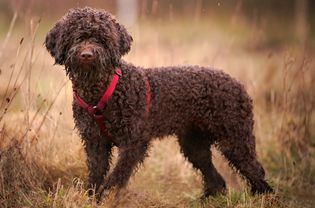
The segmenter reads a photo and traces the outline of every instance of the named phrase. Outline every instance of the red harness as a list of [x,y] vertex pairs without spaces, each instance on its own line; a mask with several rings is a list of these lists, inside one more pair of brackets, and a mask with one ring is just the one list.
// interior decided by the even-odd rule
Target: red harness
[[[74,91],[74,98],[77,104],[80,106],[93,117],[95,121],[99,127],[102,133],[108,136],[112,141],[112,137],[109,133],[104,121],[105,117],[102,112],[106,106],[107,103],[114,91],[119,80],[122,75],[122,73],[121,69],[116,69],[113,77],[109,86],[96,106],[92,106],[88,104]],[[146,113],[148,114],[150,109],[151,101],[152,98],[150,86],[148,80],[146,80],[147,96],[146,100],[147,104],[146,109]]]

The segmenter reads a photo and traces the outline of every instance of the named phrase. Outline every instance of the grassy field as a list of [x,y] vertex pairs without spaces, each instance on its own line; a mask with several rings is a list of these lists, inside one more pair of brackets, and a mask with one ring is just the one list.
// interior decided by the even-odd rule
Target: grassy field
[[251,196],[246,185],[228,166],[224,159],[216,152],[214,156],[215,165],[226,179],[229,188],[227,195],[214,197],[204,201],[199,200],[202,189],[201,177],[181,155],[175,138],[171,137],[155,141],[144,164],[132,178],[127,188],[116,198],[112,195],[101,204],[96,204],[95,200],[89,199],[85,188],[87,179],[86,157],[79,136],[74,128],[71,109],[72,96],[71,85],[61,67],[55,65],[42,43],[48,27],[34,21],[23,27],[30,28],[28,33],[23,33],[21,29],[12,33],[9,27],[8,35],[2,37],[0,52],[0,194],[0,207],[173,207],[315,207],[315,201],[315,91],[314,82],[315,74],[314,47],[303,47],[296,43],[292,42],[271,47],[269,43],[268,34],[246,20],[231,21],[228,25],[212,20],[196,23],[192,21],[172,22],[154,21],[144,21],[135,26],[128,28],[134,38],[132,49],[126,60],[142,66],[154,66],[195,64],[220,68],[242,82],[254,100],[255,126],[258,156],[266,170],[268,179],[276,191],[275,195]]

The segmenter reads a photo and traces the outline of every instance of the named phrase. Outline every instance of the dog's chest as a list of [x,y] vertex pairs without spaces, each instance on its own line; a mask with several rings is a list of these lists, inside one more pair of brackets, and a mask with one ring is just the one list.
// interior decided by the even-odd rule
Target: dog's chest
[[87,103],[90,105],[94,105],[93,106],[97,104],[101,98],[103,94],[106,89],[106,87],[104,87],[104,82],[98,82],[96,83],[95,83],[87,85],[75,86],[74,89],[79,96]]

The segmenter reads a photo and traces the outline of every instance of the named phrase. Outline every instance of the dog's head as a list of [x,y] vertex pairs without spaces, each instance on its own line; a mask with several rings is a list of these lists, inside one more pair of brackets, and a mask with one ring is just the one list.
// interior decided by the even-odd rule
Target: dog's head
[[68,73],[71,68],[90,68],[93,66],[99,66],[101,65],[105,67],[115,66],[123,55],[129,52],[132,40],[125,27],[118,23],[110,14],[103,10],[98,10],[87,7],[83,8],[71,9],[64,17],[59,20],[46,36],[45,43],[46,48],[55,59],[56,64],[65,65]]

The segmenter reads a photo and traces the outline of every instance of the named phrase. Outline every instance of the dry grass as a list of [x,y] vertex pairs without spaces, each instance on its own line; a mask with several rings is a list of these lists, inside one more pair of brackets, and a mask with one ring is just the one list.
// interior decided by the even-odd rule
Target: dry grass
[[276,191],[276,195],[260,196],[251,196],[242,181],[233,173],[219,154],[214,155],[216,166],[225,177],[230,188],[227,195],[210,198],[206,201],[199,201],[202,186],[200,177],[184,159],[174,138],[168,138],[161,141],[155,141],[150,153],[142,168],[131,180],[127,189],[116,198],[112,195],[98,206],[95,201],[88,198],[85,187],[87,172],[85,164],[85,156],[80,139],[73,127],[71,108],[72,96],[71,87],[60,66],[53,66],[53,61],[41,44],[43,37],[36,38],[37,22],[31,23],[31,35],[20,42],[11,40],[1,52],[0,63],[0,184],[0,207],[183,207],[315,207],[315,155],[314,106],[315,88],[313,84],[315,74],[314,51],[309,51],[293,46],[275,50],[268,48],[258,51],[249,47],[260,43],[255,31],[246,22],[239,22],[237,27],[225,28],[214,21],[191,25],[185,23],[171,24],[157,23],[153,27],[149,23],[143,22],[131,30],[135,39],[132,51],[127,60],[142,66],[156,66],[178,64],[195,64],[216,66],[224,70],[243,82],[254,99],[258,156],[266,168],[268,177]]

